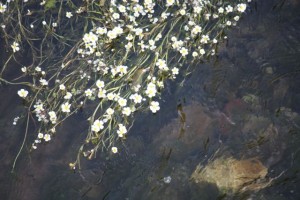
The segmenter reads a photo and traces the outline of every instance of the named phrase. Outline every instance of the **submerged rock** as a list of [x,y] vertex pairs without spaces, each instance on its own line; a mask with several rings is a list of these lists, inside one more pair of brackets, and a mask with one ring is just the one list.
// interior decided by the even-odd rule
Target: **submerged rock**
[[191,176],[192,180],[199,184],[204,183],[209,183],[214,184],[218,187],[220,191],[226,192],[230,192],[247,191],[259,190],[268,186],[271,181],[266,180],[266,176],[268,173],[268,169],[256,158],[251,158],[242,160],[238,160],[232,157],[226,158],[222,157],[217,159],[216,159],[204,167],[199,165],[195,170]]

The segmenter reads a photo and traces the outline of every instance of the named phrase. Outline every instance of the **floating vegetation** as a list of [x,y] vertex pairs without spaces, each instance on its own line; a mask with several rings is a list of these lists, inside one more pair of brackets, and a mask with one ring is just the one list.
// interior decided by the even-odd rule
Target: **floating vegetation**
[[[94,158],[99,150],[108,149],[115,153],[119,152],[118,148],[119,142],[125,139],[134,120],[134,112],[150,110],[154,114],[160,110],[159,98],[167,80],[175,80],[179,74],[186,75],[190,73],[192,69],[210,57],[216,55],[217,46],[226,38],[226,31],[237,24],[241,16],[246,10],[245,0],[231,1],[205,0],[176,0],[156,1],[152,0],[110,1],[63,1],[49,0],[45,1],[26,0],[22,1],[8,1],[4,4],[0,2],[0,13],[1,33],[10,54],[2,67],[0,75],[0,81],[7,84],[20,84],[18,95],[25,100],[28,113],[26,133],[19,155],[25,143],[28,130],[28,122],[33,114],[39,125],[39,129],[36,133],[36,137],[31,146],[32,151],[37,149],[40,143],[46,143],[51,141],[56,133],[56,128],[68,118],[89,105],[93,107],[93,111],[88,113],[89,128],[84,144],[80,147],[77,160],[69,165],[73,168],[80,165],[80,159],[83,155],[90,159]],[[12,80],[7,80],[5,73],[13,62],[21,64],[20,75]],[[23,56],[31,59],[31,63],[24,64],[18,59]]]

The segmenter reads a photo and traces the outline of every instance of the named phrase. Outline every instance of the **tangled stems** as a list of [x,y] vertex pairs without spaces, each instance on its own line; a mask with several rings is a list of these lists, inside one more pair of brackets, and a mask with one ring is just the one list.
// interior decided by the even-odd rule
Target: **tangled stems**
[[[80,166],[80,159],[83,155],[89,159],[94,158],[99,150],[111,149],[114,154],[118,152],[118,144],[125,139],[134,120],[134,112],[151,110],[153,114],[160,110],[159,99],[166,80],[175,80],[180,72],[184,76],[190,73],[192,67],[216,54],[217,47],[226,37],[225,33],[231,27],[236,25],[246,8],[245,0],[240,0],[235,2],[211,0],[189,1],[185,0],[177,1],[173,0],[159,1],[149,0],[117,1],[87,1],[82,4],[78,2],[52,0],[54,4],[39,5],[39,9],[33,9],[29,14],[24,11],[29,7],[25,3],[18,1],[8,3],[2,14],[3,23],[7,25],[3,29],[4,37],[7,45],[11,44],[12,53],[2,68],[1,81],[11,84],[19,84],[31,87],[30,93],[25,89],[18,90],[18,95],[31,103],[28,111],[35,114],[40,126],[31,148],[36,150],[40,142],[49,142],[55,134],[57,125],[62,123],[80,109],[84,110],[90,125],[83,145],[79,147],[79,151],[76,161],[71,163],[70,167]],[[25,47],[30,49],[32,65],[22,67],[23,74],[10,82],[2,77],[12,59]],[[84,109],[88,106],[93,107],[91,111]],[[14,24],[18,29],[11,31]],[[31,5],[37,5],[34,0]],[[25,78],[31,81],[21,81]],[[17,19],[12,18],[16,13]]]

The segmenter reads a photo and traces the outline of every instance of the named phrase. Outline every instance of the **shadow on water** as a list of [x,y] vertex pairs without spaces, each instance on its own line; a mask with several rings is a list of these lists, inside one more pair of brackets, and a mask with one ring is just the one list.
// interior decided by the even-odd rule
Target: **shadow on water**
[[[300,72],[300,2],[296,0],[290,1],[279,0],[254,1],[251,8],[236,28],[228,36],[229,40],[220,49],[218,58],[206,64],[199,65],[181,88],[174,83],[168,83],[168,89],[162,97],[161,111],[155,115],[140,113],[136,114],[136,122],[118,155],[100,154],[94,161],[84,162],[82,171],[68,171],[68,163],[76,156],[77,148],[84,137],[85,123],[81,116],[67,121],[65,125],[57,130],[58,134],[51,144],[42,146],[36,152],[29,154],[26,147],[17,165],[16,174],[10,174],[11,165],[23,138],[25,122],[24,118],[20,119],[17,126],[12,125],[14,117],[24,110],[16,95],[17,87],[1,86],[0,106],[1,150],[1,187],[0,194],[3,199],[25,200],[52,199],[58,200],[81,199],[87,200],[102,199],[218,199],[300,199],[299,184],[300,154],[300,105]],[[31,132],[35,131],[34,123],[31,125]],[[31,133],[28,140],[32,139]]]

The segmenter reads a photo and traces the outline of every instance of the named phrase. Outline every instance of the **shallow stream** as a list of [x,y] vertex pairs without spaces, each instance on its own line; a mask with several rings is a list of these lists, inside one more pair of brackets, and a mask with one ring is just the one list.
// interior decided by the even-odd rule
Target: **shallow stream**
[[[196,67],[192,74],[185,79],[183,86],[179,88],[179,83],[169,82],[161,100],[161,111],[154,115],[147,113],[139,113],[126,141],[118,154],[114,155],[107,153],[99,154],[95,160],[83,162],[83,170],[69,170],[68,165],[77,154],[78,147],[84,137],[85,123],[80,115],[68,121],[56,131],[59,132],[51,144],[42,146],[36,152],[28,153],[27,146],[18,161],[15,173],[10,173],[13,161],[24,136],[25,118],[21,118],[15,127],[12,120],[25,110],[16,93],[18,87],[0,86],[0,150],[1,154],[0,187],[0,198],[7,200],[74,200],[79,199],[88,200],[151,199],[155,200],[226,199],[264,199],[281,200],[300,199],[300,179],[299,175],[300,163],[300,14],[300,1],[296,0],[254,1],[251,8],[235,28],[231,30],[225,45],[221,46],[217,58]],[[246,182],[230,184],[231,172],[241,173],[248,178]],[[215,177],[206,178],[210,169]],[[35,131],[35,125],[31,123],[31,130]],[[34,137],[29,133],[28,142]],[[224,184],[221,179],[226,179]]]

